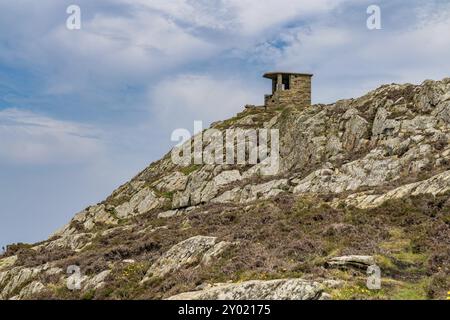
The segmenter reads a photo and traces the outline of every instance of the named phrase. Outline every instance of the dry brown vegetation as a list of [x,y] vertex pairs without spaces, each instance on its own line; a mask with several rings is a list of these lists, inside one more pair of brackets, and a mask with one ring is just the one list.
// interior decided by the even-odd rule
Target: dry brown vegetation
[[[105,287],[79,298],[113,299],[150,298],[156,299],[191,290],[204,283],[295,277],[337,279],[347,279],[347,286],[332,293],[338,298],[442,298],[450,286],[450,202],[449,195],[434,197],[427,195],[390,201],[378,208],[363,210],[352,207],[340,206],[334,209],[325,199],[304,197],[298,198],[288,193],[276,198],[248,205],[206,205],[186,215],[174,217],[169,220],[158,219],[151,213],[133,219],[134,229],[125,231],[118,230],[106,236],[96,238],[91,246],[76,254],[67,251],[67,257],[59,252],[46,252],[46,259],[58,261],[58,265],[65,267],[71,264],[80,265],[86,274],[95,274],[114,265],[113,271]],[[139,284],[150,264],[176,243],[195,235],[208,235],[236,243],[210,266],[200,268],[190,267],[181,269],[162,279],[154,279],[145,285]],[[330,257],[350,254],[374,255],[382,271],[384,286],[380,292],[366,294],[361,283],[365,273],[359,270],[338,270],[325,268],[325,260]],[[73,298],[73,294],[59,288],[50,297]],[[28,251],[18,251],[19,257],[26,253],[26,261],[33,260]],[[133,258],[136,262],[130,265],[121,263],[123,259]],[[43,253],[35,254],[36,264],[41,263]],[[137,232],[146,228],[153,231]],[[167,224],[167,228],[155,228]]]

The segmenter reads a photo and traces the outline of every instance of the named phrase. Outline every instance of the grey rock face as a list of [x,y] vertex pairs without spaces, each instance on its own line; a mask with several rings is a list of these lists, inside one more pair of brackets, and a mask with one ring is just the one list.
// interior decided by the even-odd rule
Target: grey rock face
[[0,293],[0,298],[5,299],[17,288],[31,279],[36,275],[37,275],[40,270],[32,268],[25,268],[17,267],[9,271],[0,273],[0,287],[2,287],[2,291]]
[[21,291],[19,295],[22,295],[23,297],[27,296],[32,292],[40,292],[42,286],[36,283],[32,286],[21,288],[26,284],[34,279],[40,274],[49,272],[53,272],[54,270],[48,262],[47,264],[33,268],[20,267],[15,267],[7,271],[0,272],[0,300],[5,299],[12,298],[11,295],[20,288]]
[[224,171],[214,177],[213,181],[217,186],[221,186],[229,184],[229,183],[237,181],[242,180],[242,176],[238,170],[231,170],[227,171]]
[[19,294],[20,295],[10,298],[10,300],[22,300],[27,299],[36,295],[40,293],[45,289],[45,285],[38,281],[33,281],[22,289]]
[[168,273],[175,271],[184,266],[191,265],[200,262],[203,257],[206,262],[213,257],[217,256],[224,248],[224,243],[222,242],[216,244],[217,237],[195,236],[179,243],[174,246],[165,253],[150,267],[144,280],[144,282],[153,276],[162,277]]
[[348,205],[352,205],[363,209],[376,207],[381,205],[385,202],[392,199],[398,199],[408,195],[418,195],[425,194],[438,195],[450,191],[450,171],[446,171],[423,181],[409,184],[396,188],[384,194],[377,195],[362,193],[351,194],[350,196],[342,201]]
[[8,257],[1,259],[0,260],[0,271],[2,271],[13,266],[16,262],[18,257],[15,255],[13,256]]
[[94,238],[95,234],[91,233],[77,233],[74,229],[70,229],[65,232],[59,237],[54,240],[46,242],[37,246],[36,246],[31,249],[37,250],[45,248],[49,250],[56,249],[69,249],[78,252],[91,243],[91,240]]
[[234,202],[241,203],[245,203],[254,201],[260,199],[268,199],[288,190],[289,189],[288,180],[286,179],[282,179],[278,180],[275,180],[260,184],[249,184],[242,188],[237,187],[231,190],[226,191],[219,196],[211,200],[211,202],[220,203]]
[[364,186],[378,186],[397,178],[402,168],[398,159],[394,158],[380,158],[380,152],[373,151],[363,158],[344,165],[334,171],[329,169],[320,169],[315,171],[300,181],[297,180],[298,185],[294,188],[294,193],[340,193],[346,191],[352,191]]
[[135,215],[142,214],[153,209],[162,207],[164,203],[164,200],[159,198],[153,191],[148,188],[144,188],[137,193],[128,201],[119,206],[115,209],[119,218],[126,218]]
[[175,194],[172,205],[173,208],[180,208],[188,206],[192,206],[207,202],[214,198],[218,193],[220,188],[230,183],[242,180],[242,176],[238,170],[233,170],[223,171],[217,174],[212,166],[206,166],[199,171],[191,174],[186,188],[183,192],[179,192]]
[[111,270],[105,270],[94,276],[86,279],[83,284],[83,290],[93,290],[101,288],[105,283],[105,280],[111,272]]
[[258,280],[248,281],[240,283],[224,284],[219,284],[213,287],[198,291],[182,293],[168,298],[170,300],[316,300],[321,299],[323,292],[323,288],[320,283],[308,281],[300,279],[282,279],[278,280],[262,281]]
[[156,189],[160,191],[171,192],[180,191],[184,190],[188,181],[188,176],[184,175],[184,174],[177,171],[173,173],[166,176],[159,180],[154,184]]

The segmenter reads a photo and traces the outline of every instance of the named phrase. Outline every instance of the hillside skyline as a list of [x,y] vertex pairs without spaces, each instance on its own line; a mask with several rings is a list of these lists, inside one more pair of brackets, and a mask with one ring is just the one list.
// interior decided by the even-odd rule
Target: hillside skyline
[[276,70],[313,72],[313,103],[330,103],[343,98],[357,97],[385,83],[420,83],[426,79],[439,80],[447,76],[450,69],[450,39],[444,36],[450,27],[450,4],[446,1],[408,1],[378,1],[381,10],[381,30],[369,30],[366,25],[371,1],[268,1],[255,7],[251,1],[238,1],[206,3],[179,0],[174,7],[163,1],[103,1],[101,5],[85,0],[76,2],[81,10],[81,30],[68,30],[66,24],[67,10],[72,1],[6,2],[0,4],[0,196],[1,203],[0,247],[15,242],[35,242],[43,239],[63,225],[77,212],[100,201],[114,189],[168,151],[171,147],[170,134],[176,128],[192,128],[194,120],[201,120],[206,124],[232,116],[241,110],[245,104],[263,104],[263,94],[270,92],[270,85],[261,77],[264,72]]

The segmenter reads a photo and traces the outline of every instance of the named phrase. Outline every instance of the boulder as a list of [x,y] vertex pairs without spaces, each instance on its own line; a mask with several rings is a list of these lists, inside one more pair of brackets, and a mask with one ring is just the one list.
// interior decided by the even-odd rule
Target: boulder
[[242,190],[239,186],[234,188],[226,191],[211,200],[211,202],[216,203],[223,203],[236,202],[240,202],[240,201]]
[[212,287],[197,291],[182,293],[168,298],[168,300],[316,300],[321,299],[323,292],[323,287],[320,283],[299,279],[280,279],[265,281],[257,280],[247,281],[239,283],[223,284],[218,284]]
[[155,183],[154,184],[155,188],[160,191],[168,192],[183,191],[186,187],[186,185],[188,181],[188,176],[178,171],[177,171],[165,176],[159,180]]
[[288,189],[288,179],[280,179],[271,181],[261,184],[253,185],[249,185],[245,186],[242,192],[241,199],[241,203],[249,202],[260,199],[265,199],[276,196],[276,195],[285,191]]
[[94,276],[87,278],[83,283],[83,290],[95,290],[99,289],[105,284],[105,280],[109,275],[111,272],[111,270],[105,270]]
[[[201,261],[204,255],[208,252],[209,258],[204,258],[207,260],[217,255],[218,252],[223,249],[224,244],[219,242],[218,247],[220,248],[211,249],[215,247],[217,238],[216,237],[200,236],[195,236],[181,242],[172,247],[166,252],[149,268],[144,280],[145,281],[153,276],[158,277],[163,277],[168,273],[173,272],[185,266],[195,264]],[[208,250],[212,249],[212,251]]]
[[136,215],[142,214],[156,208],[161,208],[164,204],[164,199],[159,198],[150,188],[144,188],[134,195],[129,201],[124,203],[120,205],[115,209],[119,218],[127,218]]
[[170,211],[166,211],[159,213],[157,217],[160,218],[169,218],[175,216],[180,211],[178,210],[168,210]]
[[43,284],[39,281],[34,281],[24,287],[20,292],[19,295],[9,299],[14,300],[22,300],[31,298],[36,295],[40,293],[45,289],[45,285]]
[[373,256],[355,255],[348,255],[350,256],[345,256],[335,257],[330,259],[326,262],[326,266],[329,267],[341,267],[339,268],[351,267],[363,269],[365,269],[369,266],[375,264],[375,260]]
[[118,219],[113,215],[111,211],[106,211],[106,205],[103,204],[90,207],[81,213],[75,216],[74,220],[79,222],[83,224],[84,228],[87,230],[92,230],[95,226],[99,224],[110,225],[115,225],[118,223]]
[[213,180],[216,186],[221,186],[229,184],[229,183],[237,181],[242,180],[242,176],[238,170],[230,170],[228,171],[224,171],[219,174],[213,178]]
[[205,253],[202,258],[201,263],[201,264],[206,265],[208,265],[212,263],[214,259],[215,259],[221,255],[231,244],[230,242],[222,241],[216,244],[207,251]]

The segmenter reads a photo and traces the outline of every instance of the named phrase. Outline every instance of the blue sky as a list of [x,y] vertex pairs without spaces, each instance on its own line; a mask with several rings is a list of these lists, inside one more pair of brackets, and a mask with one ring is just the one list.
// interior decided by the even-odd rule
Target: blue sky
[[[32,242],[44,239],[86,206],[100,202],[114,189],[169,150],[171,130],[182,127],[192,130],[194,120],[203,120],[205,124],[232,116],[248,104],[261,104],[265,93],[270,92],[270,84],[261,77],[263,71],[288,70],[314,73],[313,101],[324,103],[360,95],[384,83],[405,82],[419,83],[426,79],[440,79],[450,76],[450,1],[390,0],[375,1],[355,0],[196,0],[70,0],[24,0],[4,1],[0,3],[0,246],[14,242]],[[366,8],[373,3],[381,7],[382,30],[368,30]],[[66,8],[72,4],[81,6],[82,30],[68,30]]]

